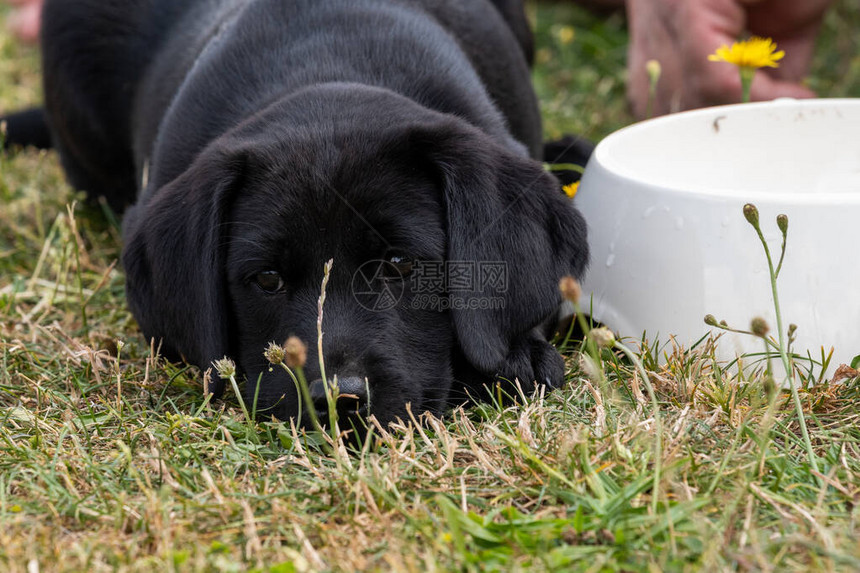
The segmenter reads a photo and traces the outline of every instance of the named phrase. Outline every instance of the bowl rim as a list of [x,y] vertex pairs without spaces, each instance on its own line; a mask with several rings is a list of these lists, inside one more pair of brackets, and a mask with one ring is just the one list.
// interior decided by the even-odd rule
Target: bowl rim
[[753,202],[757,204],[806,205],[860,205],[860,192],[816,193],[795,192],[791,193],[778,193],[753,190],[742,190],[726,187],[715,187],[705,191],[692,191],[678,185],[651,182],[643,178],[637,178],[609,168],[607,164],[606,154],[615,141],[634,132],[649,128],[658,123],[675,123],[698,117],[717,117],[733,112],[752,113],[758,110],[820,107],[823,105],[831,107],[847,106],[860,108],[860,98],[815,98],[807,99],[779,98],[772,101],[744,103],[707,107],[665,115],[637,122],[611,133],[599,142],[584,172],[583,180],[590,179],[599,169],[613,177],[637,186],[643,191],[673,195],[682,195],[688,198],[707,198]]

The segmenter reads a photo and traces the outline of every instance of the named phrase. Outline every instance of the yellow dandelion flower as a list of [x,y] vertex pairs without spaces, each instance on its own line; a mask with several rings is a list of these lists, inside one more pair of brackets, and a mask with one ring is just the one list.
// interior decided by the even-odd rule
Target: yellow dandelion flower
[[568,45],[574,41],[575,35],[575,31],[573,27],[569,26],[563,26],[558,30],[558,35],[560,42],[564,45]]
[[731,47],[724,45],[717,49],[715,53],[709,56],[710,61],[730,63],[742,68],[751,68],[756,69],[764,67],[770,67],[775,68],[779,66],[779,62],[785,55],[784,50],[776,51],[777,45],[771,38],[752,37],[747,40],[733,43]]
[[573,198],[577,193],[580,182],[579,181],[563,186],[562,188],[564,192],[568,197]]
[[662,68],[659,60],[651,59],[646,62],[646,71],[649,77],[650,83],[656,83],[659,79],[662,73]]
[[777,45],[771,38],[752,37],[747,40],[733,43],[731,47],[724,45],[717,49],[715,53],[708,56],[710,61],[719,62],[727,62],[736,66],[740,74],[742,90],[742,97],[741,101],[745,103],[750,101],[751,87],[756,70],[763,67],[775,68],[779,66],[779,62],[785,55],[784,50],[776,51]]
[[657,89],[660,78],[662,74],[662,68],[660,62],[657,60],[651,59],[646,62],[646,72],[649,78],[649,86],[648,97],[646,105],[646,120],[652,117],[653,104],[657,96]]

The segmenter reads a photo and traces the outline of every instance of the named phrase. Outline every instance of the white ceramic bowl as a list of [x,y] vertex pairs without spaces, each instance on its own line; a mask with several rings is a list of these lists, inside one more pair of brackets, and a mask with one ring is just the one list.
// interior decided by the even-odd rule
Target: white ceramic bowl
[[[820,358],[822,349],[835,348],[833,364],[848,363],[860,350],[860,100],[787,100],[703,109],[645,121],[615,132],[599,143],[586,171],[575,201],[589,223],[592,263],[583,286],[585,306],[593,296],[592,316],[624,336],[667,342],[672,335],[687,348],[711,330],[702,319],[708,313],[737,327],[748,329],[752,317],[765,317],[775,335],[776,323],[765,255],[753,228],[742,215],[742,206],[750,201],[759,208],[763,232],[777,258],[782,237],[774,219],[780,212],[789,216],[788,246],[778,283],[783,320],[798,325],[795,351]],[[744,335],[724,335],[719,347],[722,359],[762,351],[762,342]]]

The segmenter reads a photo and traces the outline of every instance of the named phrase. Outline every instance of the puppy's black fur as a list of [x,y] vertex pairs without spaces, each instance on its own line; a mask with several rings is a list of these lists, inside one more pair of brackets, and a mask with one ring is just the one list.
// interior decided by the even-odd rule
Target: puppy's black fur
[[[527,391],[537,382],[555,386],[562,382],[564,364],[539,327],[559,305],[558,282],[562,275],[581,276],[588,261],[585,224],[537,160],[541,153],[540,119],[529,76],[531,37],[519,0],[48,0],[44,8],[43,45],[47,119],[69,181],[123,211],[128,301],[145,334],[162,340],[167,352],[204,368],[223,355],[233,356],[248,379],[248,399],[257,396],[258,411],[284,418],[298,414],[295,386],[280,368],[270,369],[262,356],[267,343],[296,335],[309,345],[308,380],[321,378],[316,351],[317,304],[325,260],[334,259],[322,323],[327,376],[337,374],[358,411],[375,414],[384,423],[406,414],[406,407],[436,412],[498,380],[519,380]],[[437,287],[429,301],[415,276],[422,263],[443,261],[472,274],[472,282]],[[356,281],[373,261],[381,261],[374,285],[396,290],[394,303],[373,308],[357,299]],[[502,273],[490,282],[478,274],[488,267]]]

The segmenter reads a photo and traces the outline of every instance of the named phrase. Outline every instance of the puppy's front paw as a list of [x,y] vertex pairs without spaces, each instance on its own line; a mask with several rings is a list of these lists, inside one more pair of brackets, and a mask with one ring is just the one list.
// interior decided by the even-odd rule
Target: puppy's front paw
[[497,378],[504,386],[510,384],[510,390],[514,389],[513,384],[517,380],[524,392],[531,393],[537,386],[542,384],[552,388],[556,388],[562,385],[564,378],[565,364],[563,359],[557,351],[540,333],[533,331],[515,341],[512,345],[511,350],[503,366],[497,374]]

